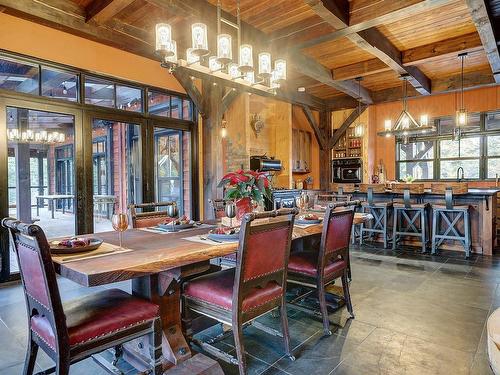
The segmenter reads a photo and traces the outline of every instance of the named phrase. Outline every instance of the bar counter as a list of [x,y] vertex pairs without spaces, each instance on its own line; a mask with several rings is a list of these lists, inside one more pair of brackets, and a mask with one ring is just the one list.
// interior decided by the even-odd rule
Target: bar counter
[[[466,194],[454,194],[454,203],[458,205],[467,204],[471,206],[470,214],[471,218],[472,252],[487,255],[492,255],[494,249],[497,244],[497,195],[500,191],[500,188],[488,188],[482,189],[474,188],[470,188]],[[444,204],[444,195],[431,192],[430,189],[426,189],[424,194],[412,195],[412,198],[418,198],[422,202],[432,204]],[[374,201],[385,202],[395,199],[402,199],[402,194],[396,194],[389,190],[384,193],[373,193]],[[457,243],[445,241],[440,248],[445,249],[464,251],[463,247]],[[354,199],[366,200],[366,193],[356,192],[350,193]],[[404,244],[418,245],[418,241],[414,240],[404,240]]]

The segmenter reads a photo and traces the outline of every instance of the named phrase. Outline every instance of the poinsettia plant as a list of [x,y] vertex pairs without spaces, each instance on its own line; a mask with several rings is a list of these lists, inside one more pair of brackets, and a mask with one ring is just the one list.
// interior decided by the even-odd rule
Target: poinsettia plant
[[253,200],[258,204],[262,204],[265,197],[271,198],[271,184],[266,174],[262,172],[258,172],[250,170],[246,171],[240,169],[235,172],[230,172],[223,177],[218,186],[221,187],[226,187],[225,196],[226,199],[236,199],[249,198]]

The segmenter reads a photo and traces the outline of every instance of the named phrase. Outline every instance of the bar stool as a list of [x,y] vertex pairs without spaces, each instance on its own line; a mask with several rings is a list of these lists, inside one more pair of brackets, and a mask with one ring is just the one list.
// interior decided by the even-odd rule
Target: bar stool
[[417,202],[412,202],[411,194],[417,195],[424,193],[424,184],[394,184],[392,189],[393,193],[399,194],[403,194],[403,202],[393,202],[394,211],[393,214],[393,236],[392,249],[395,250],[397,242],[401,236],[412,236],[420,238],[422,245],[422,253],[425,253],[428,240],[428,232],[427,213],[428,203],[417,203],[421,198],[416,198]]
[[[445,204],[432,205],[432,224],[433,228],[432,235],[432,254],[436,254],[437,250],[445,240],[459,241],[464,247],[466,258],[469,258],[472,244],[471,238],[470,205],[454,205],[454,194],[465,194],[468,190],[468,183],[454,183],[450,184],[436,183],[431,185],[432,193],[445,194]],[[463,235],[460,231],[460,224],[463,228]]]
[[367,193],[367,201],[362,202],[362,212],[369,213],[374,217],[368,227],[363,223],[360,227],[360,237],[359,242],[361,246],[363,243],[365,233],[368,233],[371,238],[376,234],[381,234],[383,238],[384,248],[386,248],[389,240],[388,235],[388,219],[392,206],[392,202],[375,202],[373,198],[373,193],[385,193],[385,185],[381,184],[360,184],[359,192]]

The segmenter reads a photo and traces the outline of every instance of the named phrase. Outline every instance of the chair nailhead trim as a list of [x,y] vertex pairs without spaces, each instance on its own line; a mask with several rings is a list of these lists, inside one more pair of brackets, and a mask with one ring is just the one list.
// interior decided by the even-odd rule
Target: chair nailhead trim
[[107,336],[130,328],[136,326],[143,324],[153,319],[147,319],[129,325],[125,327],[122,327],[118,329],[108,332],[104,334],[95,336],[84,341],[79,342],[72,346],[76,346],[81,345],[99,338]]
[[51,345],[42,337],[36,332],[35,331],[31,329],[32,334],[33,333],[42,341],[48,346],[55,352],[56,352],[56,349]]

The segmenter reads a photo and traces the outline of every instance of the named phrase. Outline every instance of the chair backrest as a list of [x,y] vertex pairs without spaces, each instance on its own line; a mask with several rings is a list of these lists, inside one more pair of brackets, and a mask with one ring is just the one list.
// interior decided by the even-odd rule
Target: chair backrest
[[339,194],[352,193],[356,191],[356,185],[353,183],[330,183],[330,190],[331,192]]
[[212,206],[214,214],[214,219],[219,219],[226,216],[225,213],[225,209],[226,203],[229,201],[226,199],[210,199],[209,202]]
[[[132,228],[142,228],[154,226],[165,221],[169,217],[166,210],[161,210],[161,208],[165,208],[172,205],[176,204],[176,202],[162,202],[158,203],[154,203],[134,204],[129,205],[130,214],[132,221]],[[138,212],[139,209],[142,212]]]
[[32,317],[38,315],[46,318],[49,322],[55,335],[56,351],[64,350],[69,347],[69,339],[62,305],[49,245],[43,231],[38,225],[22,223],[12,218],[4,218],[1,225],[9,230],[10,242],[14,249],[17,257],[20,273],[26,300],[29,325]]
[[447,209],[453,209],[454,202],[453,201],[453,196],[455,195],[466,194],[468,191],[468,182],[451,182],[447,183],[431,183],[431,189],[432,193],[439,194],[445,194],[445,203]]
[[326,203],[327,204],[333,202],[341,202],[350,201],[352,197],[351,195],[347,194],[318,194],[316,197],[316,202],[320,204],[322,204],[320,202]]
[[[345,202],[329,205],[325,213],[323,220],[323,227],[319,253],[317,269],[319,273],[320,278],[324,278],[324,269],[331,259],[336,258],[343,258],[347,263],[351,233],[354,217],[354,208],[360,204],[359,200],[358,201]],[[343,209],[337,210],[340,207],[344,207]]]
[[396,183],[392,185],[392,192],[396,194],[403,194],[403,202],[406,208],[412,208],[411,201],[411,195],[417,195],[424,194],[425,191],[423,183]]
[[359,187],[359,191],[365,193],[367,193],[367,202],[371,205],[373,202],[373,194],[376,193],[385,193],[386,189],[386,188],[385,184],[360,184]]
[[[244,316],[250,312],[242,310],[243,300],[257,288],[263,288],[271,284],[281,289],[281,295],[284,295],[286,287],[286,275],[291,243],[294,219],[299,210],[295,209],[284,209],[259,213],[246,214],[243,218],[241,226],[236,268],[235,285],[233,292],[233,307],[233,314],[236,319],[239,313]],[[269,219],[260,221],[256,219]]]

